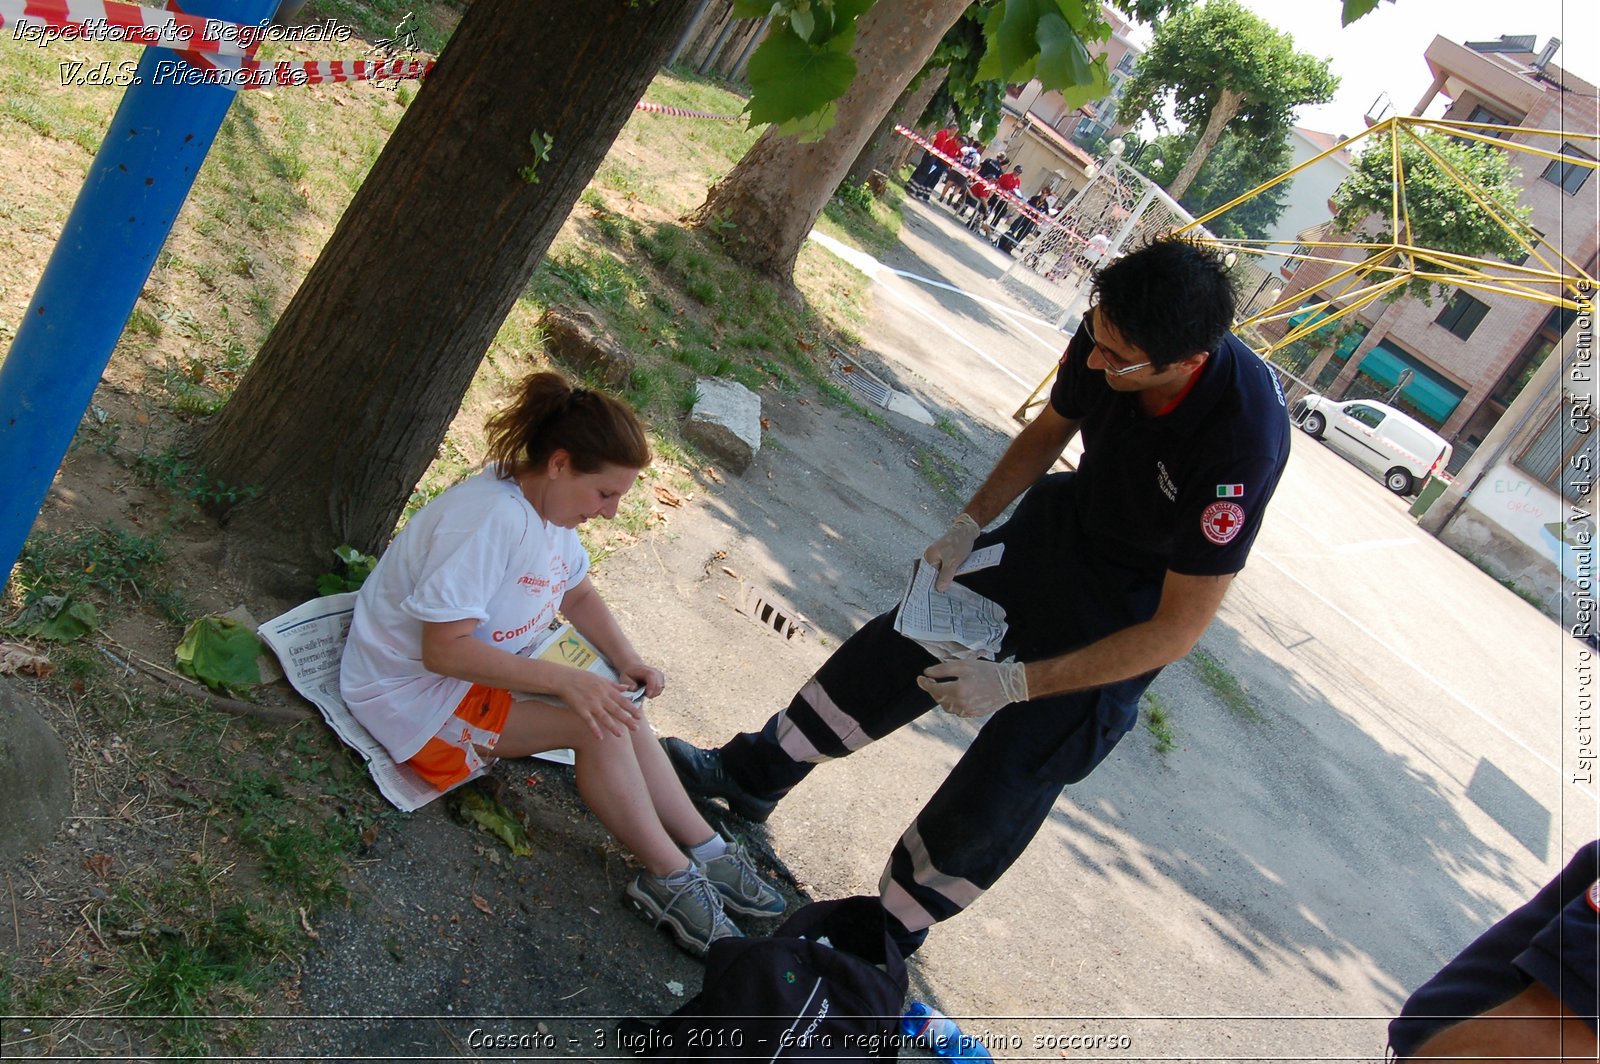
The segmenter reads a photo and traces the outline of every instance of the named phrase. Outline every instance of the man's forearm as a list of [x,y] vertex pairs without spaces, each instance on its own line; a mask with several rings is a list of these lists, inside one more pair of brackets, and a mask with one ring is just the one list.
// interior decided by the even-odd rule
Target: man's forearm
[[1102,686],[1143,674],[1171,663],[1186,654],[1192,646],[1192,641],[1151,620],[1131,626],[1095,642],[1059,656],[1027,663],[1027,687],[1030,698],[1066,693]]
[[1133,625],[1063,655],[1027,664],[1028,691],[1031,697],[1082,690],[1124,680],[1170,664],[1190,652],[1216,612],[1232,579],[1232,575],[1192,576],[1169,572],[1164,580],[1160,604],[1151,620]]
[[1077,428],[1077,423],[1062,418],[1048,405],[1012,442],[982,485],[963,509],[982,527],[995,519],[1012,502],[1044,475],[1064,450]]

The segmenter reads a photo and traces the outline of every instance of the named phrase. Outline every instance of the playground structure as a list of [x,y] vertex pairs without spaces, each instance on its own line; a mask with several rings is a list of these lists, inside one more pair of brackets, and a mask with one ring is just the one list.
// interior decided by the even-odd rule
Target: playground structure
[[[1578,310],[1582,288],[1594,289],[1594,278],[1536,229],[1496,205],[1484,189],[1441,156],[1418,133],[1430,131],[1574,167],[1595,169],[1595,160],[1503,139],[1518,134],[1567,142],[1600,140],[1595,134],[1426,118],[1394,116],[1315,156],[1180,228],[1180,232],[1193,230],[1324,159],[1365,139],[1388,137],[1395,175],[1387,224],[1394,238],[1385,244],[1333,239],[1313,241],[1232,240],[1226,245],[1243,258],[1278,253],[1290,261],[1329,263],[1337,272],[1321,280],[1321,287],[1339,286],[1331,299],[1300,306],[1301,291],[1289,286],[1235,325],[1265,357],[1387,297],[1394,298],[1415,280],[1470,290],[1511,295],[1554,307]],[[1412,237],[1407,174],[1401,162],[1401,144],[1413,144],[1529,254],[1523,265],[1418,246]],[[1274,340],[1259,327],[1285,321],[1290,327]],[[1306,314],[1298,324],[1289,318]]]
[[[1314,336],[1381,300],[1398,298],[1413,281],[1509,295],[1568,310],[1580,310],[1584,291],[1593,292],[1595,279],[1544,234],[1497,206],[1485,190],[1448,162],[1418,134],[1431,131],[1571,166],[1595,169],[1596,160],[1502,139],[1513,134],[1570,142],[1600,140],[1595,134],[1436,119],[1394,116],[1311,158],[1196,219],[1117,155],[1108,158],[1091,181],[1047,229],[1019,249],[1017,259],[999,279],[1002,286],[1065,328],[1084,307],[1086,284],[1094,266],[1151,237],[1167,232],[1189,233],[1224,250],[1244,294],[1234,331],[1264,358]],[[1332,236],[1321,240],[1217,240],[1205,226],[1209,222],[1362,139],[1388,137],[1395,176],[1387,222],[1394,239],[1382,244]],[[1401,144],[1413,143],[1528,254],[1522,264],[1417,246],[1411,232],[1407,175],[1401,163]],[[1304,286],[1269,289],[1269,275],[1254,263],[1271,254],[1293,263],[1328,263],[1335,271],[1318,283],[1331,297],[1303,305]],[[1291,401],[1316,389],[1280,364],[1275,365]],[[1014,413],[1024,421],[1048,383],[1048,375]],[[1112,238],[1104,254],[1090,249],[1094,233]]]
[[999,280],[1003,287],[1063,327],[1079,312],[1085,282],[1095,266],[1152,237],[1190,224],[1194,217],[1118,155],[1110,155],[1091,179],[1049,225],[1018,247],[1016,258]]

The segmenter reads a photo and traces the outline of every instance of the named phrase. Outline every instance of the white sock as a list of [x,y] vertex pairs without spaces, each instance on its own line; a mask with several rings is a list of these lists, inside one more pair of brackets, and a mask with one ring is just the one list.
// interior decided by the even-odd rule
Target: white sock
[[689,856],[696,863],[702,865],[721,856],[727,852],[728,845],[726,841],[720,834],[715,833],[707,841],[689,848]]

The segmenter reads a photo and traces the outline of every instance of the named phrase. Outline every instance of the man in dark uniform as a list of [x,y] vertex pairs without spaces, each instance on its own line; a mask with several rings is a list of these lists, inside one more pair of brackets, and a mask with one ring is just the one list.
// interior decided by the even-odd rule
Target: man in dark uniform
[[[1160,668],[1189,652],[1215,613],[1233,575],[1242,568],[1287,457],[1289,434],[1283,396],[1269,367],[1229,333],[1235,296],[1216,250],[1168,237],[1128,255],[1096,275],[1093,305],[1064,354],[1049,403],[1015,439],[977,493],[923,557],[939,568],[941,590],[954,580],[1004,607],[1009,627],[998,661],[944,662],[894,631],[894,610],[868,623],[839,648],[789,704],[758,733],[743,733],[713,752],[673,739],[662,740],[690,794],[725,799],[734,813],[758,821],[819,762],[846,755],[940,705],[958,716],[989,717],[951,773],[895,846],[879,887],[891,928],[907,954],[920,945],[932,923],[954,916],[989,888],[1031,842],[1063,786],[1085,779],[1133,725],[1140,696]],[[1048,473],[1079,430],[1086,450],[1077,473]],[[1003,543],[999,564],[956,575],[972,550]],[[987,535],[979,531],[1026,491],[1012,518]]]
[[1597,1060],[1596,1022],[1600,1007],[1600,841],[1581,848],[1568,865],[1529,902],[1490,928],[1409,998],[1389,1029],[1390,1048],[1401,1058]]

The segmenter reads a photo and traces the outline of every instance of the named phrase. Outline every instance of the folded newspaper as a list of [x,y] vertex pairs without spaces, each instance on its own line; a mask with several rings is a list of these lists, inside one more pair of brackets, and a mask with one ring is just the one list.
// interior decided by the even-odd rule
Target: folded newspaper
[[[301,695],[318,707],[327,723],[345,743],[362,755],[382,794],[398,808],[410,813],[443,794],[405,764],[396,764],[385,749],[357,721],[343,701],[339,689],[340,662],[357,595],[346,593],[314,599],[261,625],[257,633],[275,653],[289,681]],[[523,651],[523,655],[568,665],[615,679],[617,675],[603,656],[568,624],[555,625]],[[558,750],[535,756],[569,765],[574,761],[570,750]],[[483,774],[486,769],[479,769],[462,783]]]
[[[1008,628],[1005,611],[999,604],[959,584],[952,584],[946,592],[938,592],[934,587],[939,569],[919,558],[914,564],[910,581],[900,603],[895,623],[896,631],[920,645],[942,661],[981,659],[994,660]],[[999,562],[1004,545],[995,544],[971,555],[957,573],[971,572]]]

